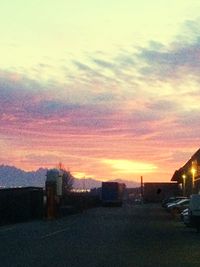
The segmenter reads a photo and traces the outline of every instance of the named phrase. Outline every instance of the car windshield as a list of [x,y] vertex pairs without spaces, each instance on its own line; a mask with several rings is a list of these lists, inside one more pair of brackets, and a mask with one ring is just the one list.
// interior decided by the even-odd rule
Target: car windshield
[[189,203],[189,199],[184,199],[177,201],[176,204],[180,204]]

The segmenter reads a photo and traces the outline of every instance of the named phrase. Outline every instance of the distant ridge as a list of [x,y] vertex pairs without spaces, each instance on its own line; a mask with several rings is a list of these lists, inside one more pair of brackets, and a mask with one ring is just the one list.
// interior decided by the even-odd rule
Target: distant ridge
[[41,168],[36,171],[27,172],[23,170],[17,168],[13,166],[4,165],[0,165],[0,187],[16,187],[23,186],[21,187],[30,186],[36,186],[43,187],[45,184],[46,175],[47,169]]
[[[47,169],[43,168],[39,168],[38,170],[34,171],[25,171],[15,167],[16,166],[0,165],[0,187],[4,187],[6,188],[23,186],[21,187],[32,186],[45,187],[46,175]],[[101,181],[97,180],[91,178],[81,179],[74,178],[74,183],[73,187],[76,189],[81,189],[83,188],[88,189],[101,187]],[[138,187],[140,183],[129,181],[128,181],[121,179],[117,179],[113,180],[109,180],[115,182],[125,183],[127,187]]]
[[120,179],[111,180],[114,182],[125,183],[128,188],[131,188],[140,187],[140,183],[139,183],[135,181],[131,181]]

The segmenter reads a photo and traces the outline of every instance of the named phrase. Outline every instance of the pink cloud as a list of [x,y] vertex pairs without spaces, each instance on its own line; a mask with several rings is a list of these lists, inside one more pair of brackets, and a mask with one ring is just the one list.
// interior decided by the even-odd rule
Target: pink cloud
[[[73,171],[86,173],[99,178],[119,178],[138,179],[137,175],[125,173],[126,177],[120,177],[121,173],[102,163],[103,159],[136,161],[137,162],[148,162],[159,167],[155,173],[145,174],[146,179],[157,180],[169,180],[175,169],[187,160],[188,155],[197,149],[199,145],[199,110],[183,108],[183,103],[172,94],[165,96],[152,92],[157,81],[174,83],[177,76],[184,82],[183,74],[190,73],[198,74],[198,62],[193,60],[200,50],[196,43],[179,47],[150,47],[140,50],[140,54],[134,56],[129,52],[109,60],[100,59],[93,55],[87,65],[77,61],[73,63],[78,69],[68,84],[55,84],[55,90],[49,84],[43,85],[24,76],[14,73],[0,72],[0,137],[6,141],[4,145],[0,143],[1,150],[6,151],[5,156],[0,158],[1,163],[11,163],[17,166],[28,169],[40,167],[48,167],[60,160]],[[146,69],[141,70],[141,66],[138,62],[138,56],[146,65]],[[193,87],[193,92],[190,96],[196,99],[195,90]],[[163,75],[167,70],[167,78],[163,80]],[[138,80],[142,78],[142,85],[138,86]],[[107,75],[105,70],[109,70],[113,74]],[[187,52],[189,56],[183,56]],[[189,94],[185,94],[185,100]]]

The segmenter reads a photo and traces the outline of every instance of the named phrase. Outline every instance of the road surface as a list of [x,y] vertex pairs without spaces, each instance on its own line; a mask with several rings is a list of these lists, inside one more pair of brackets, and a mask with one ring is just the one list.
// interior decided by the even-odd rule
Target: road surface
[[184,226],[181,222],[175,220],[168,214],[158,204],[144,204],[142,205],[126,205],[121,208],[99,208],[88,210],[83,213],[70,216],[54,221],[38,221],[6,226],[0,228],[0,266],[5,267],[83,267],[188,267],[200,267],[200,234],[196,234],[195,230]]

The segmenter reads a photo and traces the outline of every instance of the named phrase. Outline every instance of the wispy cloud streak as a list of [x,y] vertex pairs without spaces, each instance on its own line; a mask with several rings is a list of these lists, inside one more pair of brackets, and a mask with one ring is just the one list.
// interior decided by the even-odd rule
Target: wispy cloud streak
[[[169,175],[180,164],[199,146],[199,134],[200,130],[199,121],[199,76],[200,34],[191,22],[187,22],[187,28],[193,37],[188,41],[186,37],[182,36],[179,43],[178,37],[168,45],[152,41],[146,47],[142,47],[119,50],[118,54],[113,56],[102,53],[92,53],[85,60],[73,59],[65,69],[62,65],[61,71],[64,78],[60,80],[48,80],[42,82],[24,73],[0,70],[0,136],[2,141],[0,147],[4,154],[0,159],[2,161],[30,168],[52,164],[59,160],[66,161],[75,172],[90,173],[98,178],[124,175],[130,179],[136,178],[136,174],[125,172],[117,173],[114,164],[105,164],[106,159],[116,163],[123,159],[125,163],[135,162],[142,167],[144,162],[156,167],[156,175],[163,175],[165,179],[170,179]],[[49,67],[41,63],[35,70]],[[148,179],[152,178],[154,174],[146,173]]]

